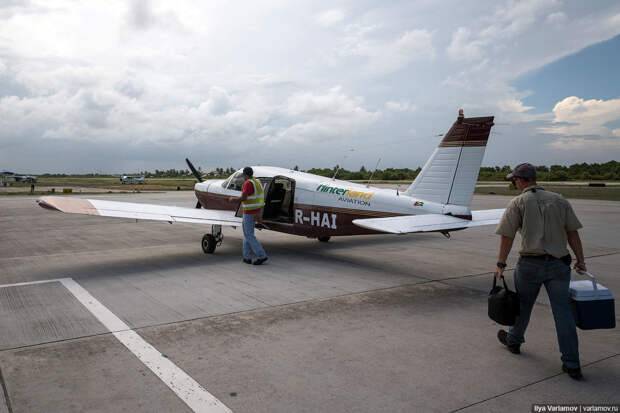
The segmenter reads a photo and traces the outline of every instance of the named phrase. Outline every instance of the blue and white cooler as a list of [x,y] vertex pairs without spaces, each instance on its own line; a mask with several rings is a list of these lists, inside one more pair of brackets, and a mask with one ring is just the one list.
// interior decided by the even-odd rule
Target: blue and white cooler
[[591,279],[587,280],[574,280],[570,282],[570,293],[571,309],[575,320],[576,326],[583,330],[596,329],[604,329],[615,328],[616,324],[615,313],[614,299],[610,290],[597,282],[594,276],[587,272],[583,272]]

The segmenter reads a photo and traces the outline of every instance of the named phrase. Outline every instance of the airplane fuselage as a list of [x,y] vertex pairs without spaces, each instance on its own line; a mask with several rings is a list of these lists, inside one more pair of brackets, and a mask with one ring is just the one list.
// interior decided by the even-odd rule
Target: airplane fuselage
[[[362,218],[372,218],[433,213],[443,213],[444,205],[413,198],[393,189],[381,188],[339,180],[288,169],[273,167],[255,166],[254,177],[260,179],[265,187],[266,201],[264,220],[270,229],[291,234],[310,237],[320,237],[371,234],[376,232],[353,225],[352,220]],[[241,196],[240,185],[242,179],[239,175],[235,183],[235,174],[226,180],[209,180],[195,184],[195,193],[202,207],[207,209],[234,210],[238,209],[238,204],[229,202],[231,196]],[[286,196],[290,197],[289,203],[274,216],[270,211],[270,203],[275,201],[276,205],[287,201]],[[284,193],[283,199],[274,193],[279,191]]]

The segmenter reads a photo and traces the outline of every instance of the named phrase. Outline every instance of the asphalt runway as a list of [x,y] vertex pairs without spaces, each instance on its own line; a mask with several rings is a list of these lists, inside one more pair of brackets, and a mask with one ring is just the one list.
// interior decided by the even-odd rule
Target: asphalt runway
[[[520,356],[511,354],[496,341],[498,326],[486,316],[486,296],[491,285],[498,240],[493,227],[479,227],[453,233],[450,240],[439,234],[386,235],[334,238],[329,243],[265,231],[257,233],[270,257],[267,266],[249,266],[241,263],[241,229],[225,229],[224,243],[213,256],[202,253],[199,240],[209,227],[61,214],[38,207],[33,196],[0,197],[0,412],[189,412],[193,411],[294,412],[531,411],[532,403],[620,403],[620,330],[578,331],[585,382],[575,382],[562,372],[553,320],[545,292],[541,292]],[[573,200],[572,204],[585,227],[581,232],[589,268],[618,297],[620,293],[620,202]],[[93,195],[88,197],[192,207],[196,202],[192,192]],[[502,208],[510,198],[495,196],[475,196],[472,209]],[[515,268],[516,249],[509,258],[508,269]]]

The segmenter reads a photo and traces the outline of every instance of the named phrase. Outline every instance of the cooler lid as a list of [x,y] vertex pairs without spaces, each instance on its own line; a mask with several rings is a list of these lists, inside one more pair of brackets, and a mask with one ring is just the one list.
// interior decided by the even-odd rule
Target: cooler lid
[[570,294],[573,299],[580,301],[599,299],[604,300],[609,299],[613,299],[611,291],[607,288],[601,284],[597,283],[598,295],[598,299],[596,296],[596,292],[593,285],[592,281],[588,280],[579,280],[575,281],[570,281]]

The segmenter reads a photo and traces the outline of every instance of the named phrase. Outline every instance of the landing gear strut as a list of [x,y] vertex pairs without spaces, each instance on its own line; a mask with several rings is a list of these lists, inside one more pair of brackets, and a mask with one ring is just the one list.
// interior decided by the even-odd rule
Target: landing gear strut
[[222,229],[221,225],[212,225],[212,230],[210,234],[205,234],[202,239],[202,243],[201,243],[204,253],[210,254],[214,253],[217,246],[221,245],[223,238]]

